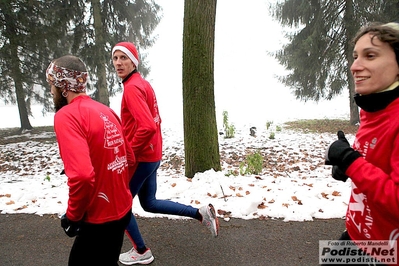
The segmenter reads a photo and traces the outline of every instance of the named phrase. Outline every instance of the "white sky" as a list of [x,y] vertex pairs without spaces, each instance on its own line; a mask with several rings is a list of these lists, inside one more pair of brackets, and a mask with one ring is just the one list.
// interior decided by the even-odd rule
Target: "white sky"
[[[272,20],[268,12],[268,0],[254,0],[248,1],[244,4],[238,0],[218,0],[217,7],[215,53],[215,90],[216,114],[219,127],[222,126],[222,112],[227,111],[229,115],[229,121],[236,125],[263,125],[268,121],[284,121],[311,117],[318,118],[338,117],[343,118],[349,118],[349,105],[348,94],[344,93],[332,101],[310,102],[305,103],[294,99],[289,89],[277,81],[276,75],[284,74],[284,69],[268,53],[278,50],[285,41],[282,35],[282,30],[278,23]],[[151,72],[148,78],[156,92],[162,118],[164,126],[182,126],[182,43],[184,0],[160,1],[164,14],[162,21],[156,29],[154,34],[159,36],[154,46],[147,50]],[[16,106],[7,106],[7,112],[13,119],[0,121],[0,127],[20,127],[18,111]],[[33,106],[35,117],[31,122],[33,126],[52,123],[52,114],[47,114],[45,118],[40,114],[41,106]],[[118,114],[120,109],[120,95],[111,99],[111,106]]]
[[[238,124],[264,124],[268,121],[278,121],[290,119],[305,118],[310,115],[322,118],[332,115],[346,118],[349,108],[349,102],[347,93],[332,101],[323,101],[318,104],[311,102],[306,103],[295,100],[289,89],[277,81],[274,76],[284,74],[284,69],[268,53],[278,50],[286,41],[283,36],[282,30],[278,23],[272,20],[268,12],[269,1],[263,0],[252,0],[244,3],[238,0],[218,0],[217,7],[215,41],[215,91],[216,113],[219,124],[221,125],[223,111],[228,111],[230,120]],[[163,20],[155,32],[159,37],[157,42],[148,52],[151,68],[151,74],[149,78],[156,92],[165,124],[173,123],[182,121],[182,43],[184,0],[175,0],[161,3],[164,13]],[[319,105],[325,106],[324,113],[318,112]]]

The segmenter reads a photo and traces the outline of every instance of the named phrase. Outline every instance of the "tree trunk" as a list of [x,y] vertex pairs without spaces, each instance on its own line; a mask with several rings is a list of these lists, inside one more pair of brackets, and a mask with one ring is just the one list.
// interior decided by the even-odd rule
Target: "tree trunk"
[[23,89],[23,85],[19,78],[17,74],[13,76],[16,92],[16,96],[19,113],[21,126],[20,128],[22,132],[24,130],[29,130],[33,128],[30,123],[28,115],[28,111],[27,106],[25,100],[25,93]]
[[184,15],[183,42],[183,105],[184,127],[185,163],[185,175],[190,178],[194,176],[196,172],[202,172],[211,169],[217,171],[221,171],[215,107],[214,90],[214,45],[216,6],[216,0],[203,1],[191,0],[185,0]]
[[357,105],[354,100],[355,90],[353,82],[350,82],[349,85],[349,90],[350,94],[349,98],[350,104],[350,123],[351,125],[355,125],[359,123],[360,122],[359,109]]
[[104,39],[104,32],[102,22],[101,9],[101,5],[99,0],[92,0],[93,12],[94,21],[95,37],[95,53],[97,58],[95,59],[96,65],[96,75],[97,79],[96,87],[97,93],[95,93],[96,97],[96,100],[108,106],[110,105],[109,96],[106,79],[106,57],[104,49],[106,46]]
[[346,11],[344,15],[344,20],[346,31],[346,41],[344,45],[347,62],[347,81],[349,93],[350,118],[350,125],[356,125],[360,120],[358,107],[354,101],[355,89],[354,83],[350,69],[353,62],[353,46],[349,44],[351,40],[355,35],[358,29],[356,29],[360,26],[355,24],[357,23],[353,23],[354,14],[353,5],[353,0],[346,0]]
[[[27,105],[25,99],[26,96],[24,90],[22,80],[22,76],[20,68],[21,63],[19,59],[18,53],[18,49],[19,45],[14,39],[10,39],[10,44],[11,49],[10,53],[13,60],[9,61],[11,62],[10,70],[11,68],[11,73],[10,75],[14,82],[17,104],[19,112],[20,122],[21,126],[20,128],[21,132],[24,130],[28,130],[32,129],[32,127],[29,120],[28,111]],[[17,36],[16,30],[13,24],[11,22],[8,28],[10,32]]]

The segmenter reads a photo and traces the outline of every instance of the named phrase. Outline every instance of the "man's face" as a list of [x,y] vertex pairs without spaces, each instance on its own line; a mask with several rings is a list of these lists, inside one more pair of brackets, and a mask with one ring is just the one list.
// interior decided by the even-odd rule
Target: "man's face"
[[62,96],[62,94],[61,90],[57,89],[53,84],[51,87],[51,93],[53,97],[54,107],[56,112],[60,110],[63,106],[67,105],[68,103],[66,98]]
[[130,58],[124,53],[122,51],[116,50],[114,53],[112,58],[114,67],[119,78],[123,79],[135,69],[135,66]]

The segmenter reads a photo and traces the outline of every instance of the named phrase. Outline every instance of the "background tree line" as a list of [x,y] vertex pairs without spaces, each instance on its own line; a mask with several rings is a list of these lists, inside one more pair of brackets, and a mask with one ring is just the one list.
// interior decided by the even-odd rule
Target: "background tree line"
[[[51,60],[66,54],[73,54],[80,57],[86,63],[91,81],[88,91],[93,98],[109,106],[109,97],[121,88],[115,84],[117,80],[111,62],[111,50],[114,44],[121,41],[130,41],[136,44],[139,50],[151,46],[155,40],[151,35],[161,18],[161,8],[152,0],[60,0],[32,0],[28,1],[16,0],[1,0],[0,5],[0,98],[7,103],[17,104],[21,123],[21,130],[32,128],[29,119],[31,114],[30,105],[33,100],[43,104],[43,113],[52,109],[51,97],[45,92],[49,92],[44,73]],[[146,63],[144,54],[139,52],[141,56],[140,72],[145,76],[149,73],[149,68]]]
[[[33,99],[43,104],[45,112],[51,108],[51,98],[43,94],[43,89],[36,90],[35,86],[47,87],[44,75],[45,69],[51,60],[68,53],[74,54],[82,58],[87,65],[92,81],[91,96],[97,100],[109,105],[109,99],[118,89],[110,58],[110,50],[115,43],[124,40],[133,41],[140,51],[150,46],[156,41],[151,35],[161,18],[161,8],[152,0],[49,0],[0,0],[0,97],[7,103],[17,103],[21,122],[21,130],[32,128],[29,121],[30,103]],[[352,48],[350,41],[361,26],[370,21],[390,22],[398,20],[399,0],[284,0],[270,5],[270,13],[286,30],[287,44],[273,56],[289,71],[288,75],[279,77],[280,81],[292,90],[298,100],[310,100],[331,99],[344,90],[349,90],[350,123],[354,124],[359,121],[358,109],[353,101],[354,89],[349,68],[352,63]],[[220,170],[220,161],[216,123],[214,91],[214,43],[216,8],[217,0],[203,1],[185,0],[183,38],[183,102],[185,161],[186,177],[192,177],[195,173],[211,169]],[[140,72],[145,76],[150,71],[141,52]]]
[[[350,42],[360,27],[370,21],[390,22],[398,19],[399,0],[284,0],[270,5],[270,13],[283,26],[288,28],[286,35],[288,42],[281,50],[274,54],[280,63],[289,71],[288,75],[279,77],[280,81],[292,90],[298,100],[310,100],[331,99],[347,88],[349,91],[350,123],[355,124],[359,122],[359,115],[358,108],[353,100],[354,93],[354,86],[350,71],[350,66],[353,61],[352,54],[353,48]],[[215,113],[213,79],[214,25],[216,13],[216,0],[208,1],[185,0],[183,43],[183,105],[184,127],[185,161],[185,173],[187,177],[192,177],[197,172],[201,172],[212,168],[216,170],[220,170],[220,159],[219,155]]]
[[275,54],[276,59],[289,71],[289,75],[278,77],[282,83],[291,88],[296,98],[305,101],[310,100],[331,99],[345,90],[349,90],[350,123],[354,125],[359,122],[359,115],[358,108],[353,99],[355,93],[350,68],[353,61],[351,40],[355,35],[359,28],[369,22],[386,22],[399,21],[399,0],[286,0],[270,5],[271,14],[282,26],[289,27],[286,36],[289,42]]

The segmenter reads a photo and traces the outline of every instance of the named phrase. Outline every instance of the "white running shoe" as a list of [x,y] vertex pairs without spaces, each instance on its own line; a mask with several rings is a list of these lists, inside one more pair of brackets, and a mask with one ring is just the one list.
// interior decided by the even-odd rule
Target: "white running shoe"
[[120,254],[119,259],[119,261],[123,264],[127,265],[140,264],[150,264],[154,259],[154,258],[150,249],[148,249],[142,254],[140,254],[133,248],[127,252]]
[[202,216],[202,224],[204,224],[211,232],[214,237],[216,237],[218,236],[219,228],[219,221],[214,208],[212,204],[210,204],[206,206],[202,206],[199,210],[199,212]]

